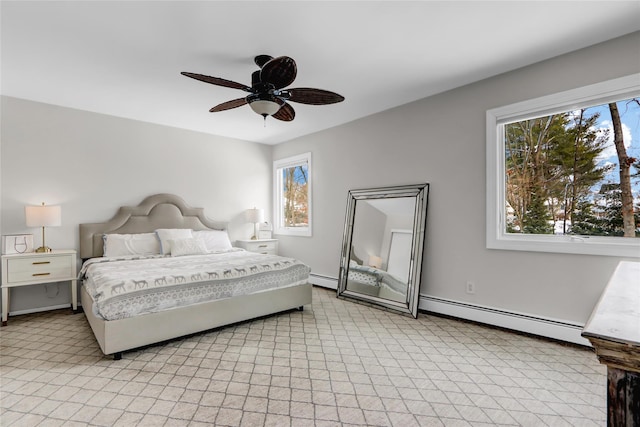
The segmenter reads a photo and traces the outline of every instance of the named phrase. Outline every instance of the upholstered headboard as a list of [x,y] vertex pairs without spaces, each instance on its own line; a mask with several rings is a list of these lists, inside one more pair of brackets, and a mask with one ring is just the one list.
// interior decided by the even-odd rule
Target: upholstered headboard
[[360,265],[364,265],[363,260],[358,257],[357,256],[355,253],[355,249],[352,244],[350,254],[350,259],[354,261]]
[[204,216],[203,208],[194,208],[187,205],[184,200],[177,196],[170,194],[156,194],[146,198],[136,207],[121,207],[113,218],[103,223],[79,224],[80,242],[80,258],[85,259],[103,256],[103,235],[108,233],[123,234],[149,233],[161,228],[189,228],[195,230],[203,230],[210,229],[227,230],[227,222],[211,220]]

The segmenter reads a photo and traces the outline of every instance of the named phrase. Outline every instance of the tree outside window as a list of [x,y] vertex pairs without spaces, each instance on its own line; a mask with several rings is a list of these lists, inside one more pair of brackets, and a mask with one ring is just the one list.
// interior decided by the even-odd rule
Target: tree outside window
[[309,223],[308,218],[308,164],[282,168],[282,178],[283,184],[282,193],[284,209],[283,222],[285,227],[308,227]]
[[633,137],[640,135],[640,103],[636,97],[606,104],[504,124],[506,212],[507,211],[506,231],[510,233],[640,237],[639,175],[640,167],[640,147],[637,140],[632,144]]
[[640,257],[640,140],[640,75],[636,74],[487,110],[487,201],[486,232],[488,249],[498,249],[635,257]]
[[309,152],[301,155],[274,161],[274,178],[275,234],[307,236],[311,236],[311,156]]

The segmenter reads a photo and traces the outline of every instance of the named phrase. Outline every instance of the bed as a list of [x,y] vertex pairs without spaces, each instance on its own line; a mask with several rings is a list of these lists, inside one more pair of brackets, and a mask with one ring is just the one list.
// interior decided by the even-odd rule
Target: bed
[[[227,223],[211,220],[204,215],[203,209],[190,207],[179,197],[169,194],[159,194],[147,197],[136,207],[121,207],[113,218],[103,223],[80,224],[80,256],[84,262],[80,274],[82,307],[103,353],[120,360],[124,351],[243,321],[294,309],[301,309],[312,302],[311,286],[308,282],[309,268],[297,260],[290,258],[252,253],[239,248],[209,247],[204,242],[211,236],[226,235]],[[153,235],[158,236],[159,252],[147,249]],[[124,252],[133,248],[144,248],[144,254]],[[196,235],[207,237],[195,239]]]
[[348,285],[349,289],[386,299],[390,299],[398,301],[404,301],[406,297],[407,284],[388,272],[374,267],[359,264],[352,259],[349,264],[348,279]]
[[363,259],[357,256],[355,247],[351,246],[349,265],[347,276],[348,288],[352,291],[395,301],[405,301],[407,294],[407,282],[384,270],[370,266],[365,265]]

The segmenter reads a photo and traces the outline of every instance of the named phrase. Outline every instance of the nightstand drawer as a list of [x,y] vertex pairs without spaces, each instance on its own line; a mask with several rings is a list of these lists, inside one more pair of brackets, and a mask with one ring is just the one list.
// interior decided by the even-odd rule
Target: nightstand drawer
[[64,278],[70,278],[74,277],[73,266],[73,259],[69,256],[39,256],[35,257],[24,257],[7,260],[7,278],[9,283],[13,283],[40,280],[54,280]]
[[248,251],[265,254],[277,255],[278,246],[278,242],[275,238],[270,240],[243,240],[237,241],[238,246],[243,248]]
[[277,242],[273,241],[263,242],[255,241],[257,242],[251,242],[246,245],[245,249],[249,251],[258,253],[267,254],[277,254]]
[[267,251],[271,250],[272,251],[276,250],[276,242],[269,241],[271,242],[254,242],[247,244],[247,249],[253,251]]

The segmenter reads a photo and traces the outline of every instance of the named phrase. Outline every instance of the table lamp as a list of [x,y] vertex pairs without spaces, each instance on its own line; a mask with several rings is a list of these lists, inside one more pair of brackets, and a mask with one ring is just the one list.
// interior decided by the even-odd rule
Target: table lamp
[[48,252],[52,252],[51,248],[46,246],[45,239],[45,227],[50,227],[61,226],[61,206],[45,206],[44,201],[41,206],[25,206],[26,227],[42,227],[42,246],[36,249],[35,252],[39,253]]
[[251,238],[251,240],[257,240],[258,233],[257,230],[257,225],[264,221],[264,209],[258,209],[254,207],[253,209],[248,209],[246,212],[246,216],[247,222],[254,223],[254,234]]
[[382,258],[378,256],[374,255],[369,255],[368,264],[370,266],[379,269],[381,269],[382,265]]

